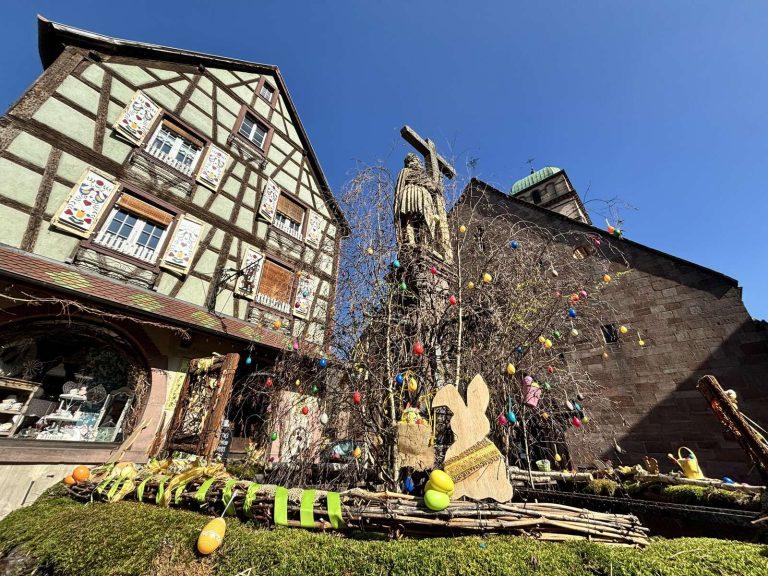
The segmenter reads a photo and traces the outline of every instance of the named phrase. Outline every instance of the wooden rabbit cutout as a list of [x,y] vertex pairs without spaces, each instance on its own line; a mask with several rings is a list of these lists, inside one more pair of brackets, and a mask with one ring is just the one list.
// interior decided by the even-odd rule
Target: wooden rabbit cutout
[[501,454],[496,447],[487,437],[490,431],[490,423],[486,415],[486,411],[489,404],[489,393],[487,385],[482,376],[478,374],[471,381],[467,390],[467,404],[462,398],[456,386],[446,385],[438,390],[432,402],[433,407],[446,406],[452,413],[450,426],[454,434],[454,442],[446,452],[444,470],[453,477],[455,484],[454,498],[465,496],[474,499],[491,498],[500,502],[511,500],[513,489],[508,477],[506,465]]

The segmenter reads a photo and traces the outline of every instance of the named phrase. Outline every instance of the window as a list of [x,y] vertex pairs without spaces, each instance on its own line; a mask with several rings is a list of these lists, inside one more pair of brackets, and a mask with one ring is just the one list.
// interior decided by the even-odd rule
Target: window
[[264,83],[261,87],[260,92],[260,96],[268,102],[271,103],[275,92],[274,88],[268,83],[264,82]]
[[282,192],[278,199],[275,217],[273,223],[277,228],[298,239],[302,239],[302,232],[305,210],[301,205],[293,201]]
[[138,259],[153,264],[156,260],[169,226],[173,219],[173,215],[157,208],[131,195],[123,194],[112,209],[104,225],[95,238],[95,244]]
[[202,142],[174,124],[167,120],[163,120],[158,126],[155,132],[149,141],[147,151],[153,156],[172,166],[186,175],[191,176],[201,154],[203,146]]
[[606,343],[614,343],[618,342],[619,338],[619,333],[617,328],[615,324],[606,324],[601,327],[603,337]]
[[263,150],[265,145],[268,130],[265,125],[260,122],[254,115],[249,112],[246,112],[243,118],[239,131],[239,133],[256,145],[259,148]]
[[259,284],[259,288],[255,300],[259,303],[268,306],[286,314],[289,314],[291,310],[290,302],[293,288],[293,272],[289,269],[267,259],[264,263]]
[[541,191],[537,189],[537,190],[532,191],[531,195],[532,197],[532,202],[535,204],[540,204],[542,200]]

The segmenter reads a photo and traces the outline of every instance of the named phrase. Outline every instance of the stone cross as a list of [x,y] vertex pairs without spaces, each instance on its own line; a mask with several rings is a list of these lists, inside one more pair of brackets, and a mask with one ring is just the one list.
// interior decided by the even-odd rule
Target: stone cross
[[404,125],[400,132],[403,139],[416,149],[425,158],[425,167],[427,167],[434,182],[442,189],[442,183],[441,174],[449,179],[453,179],[456,174],[455,170],[451,164],[437,152],[434,142],[429,139],[424,139],[408,125]]

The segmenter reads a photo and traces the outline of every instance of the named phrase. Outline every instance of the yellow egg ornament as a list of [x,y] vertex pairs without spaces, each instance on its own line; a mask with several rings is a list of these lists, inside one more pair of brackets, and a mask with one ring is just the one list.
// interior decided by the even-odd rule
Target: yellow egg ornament
[[441,511],[448,507],[450,503],[450,495],[434,490],[426,490],[424,496],[425,505],[431,510],[436,511]]
[[467,288],[471,290],[475,288],[475,286],[474,282],[470,281],[467,284]]
[[561,462],[562,460],[562,458],[560,454],[558,453],[556,453],[554,457],[555,461],[557,462]]
[[546,340],[546,338],[544,336],[539,336],[538,339],[539,343],[544,344]]
[[367,254],[369,255],[373,255],[374,253],[374,251],[372,247],[368,247],[370,248],[367,248]]
[[358,459],[361,457],[362,453],[362,451],[360,447],[355,447],[352,453],[353,457],[357,459]]
[[628,333],[628,329],[626,326],[622,325],[623,326],[620,326],[619,330],[621,334],[626,334]]
[[408,384],[408,390],[411,392],[416,392],[418,388],[418,383],[416,379],[412,377],[412,378],[409,379]]
[[644,347],[646,343],[645,342],[644,340],[640,339],[638,342],[639,346]]
[[544,347],[547,349],[549,349],[551,348],[553,344],[551,340],[547,339],[546,339],[544,343]]
[[465,225],[460,225],[459,228],[459,232],[462,234],[466,233],[467,229]]
[[607,283],[611,282],[612,279],[610,275],[606,274],[603,276],[603,280],[606,284]]
[[487,284],[492,282],[493,279],[491,274],[487,273],[484,273],[482,278],[483,282]]
[[515,374],[516,373],[516,369],[513,363],[508,363],[506,367],[506,371],[507,375],[511,376]]
[[449,495],[449,496],[453,494],[455,487],[453,479],[444,471],[436,469],[431,472],[426,488],[428,490],[436,490]]
[[226,521],[222,518],[215,518],[207,523],[199,535],[197,542],[197,548],[200,554],[207,555],[211,554],[222,544],[226,529]]

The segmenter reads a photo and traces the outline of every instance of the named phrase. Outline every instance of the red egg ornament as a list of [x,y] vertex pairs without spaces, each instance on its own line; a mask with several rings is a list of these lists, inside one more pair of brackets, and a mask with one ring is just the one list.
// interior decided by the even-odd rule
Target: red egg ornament
[[420,356],[424,354],[424,346],[420,341],[416,341],[413,345],[412,350],[413,354],[417,356]]
[[572,425],[573,423],[574,427],[579,428],[582,426],[582,422],[577,416],[573,416],[572,421]]
[[437,268],[435,266],[431,266],[429,270],[432,275],[436,275],[437,273]]
[[552,366],[548,366],[547,369],[547,373],[550,374],[554,373],[554,367]]
[[303,406],[301,410],[301,412],[303,415],[307,415],[309,411],[308,407],[307,406]]
[[352,399],[354,403],[354,404],[359,405],[361,404],[362,396],[360,392],[358,391],[354,391],[352,395]]
[[266,387],[270,387],[273,386],[273,379],[270,377],[269,376],[266,380],[265,385]]
[[504,414],[500,414],[498,417],[498,424],[501,426],[505,426],[508,424],[508,420],[506,416]]
[[457,304],[457,299],[455,295],[451,295],[448,299],[449,304],[452,305],[452,306]]

